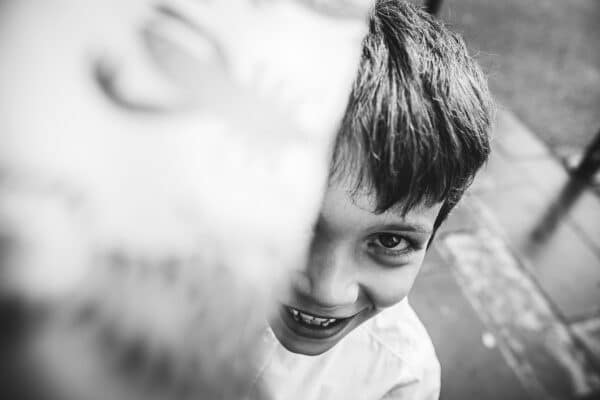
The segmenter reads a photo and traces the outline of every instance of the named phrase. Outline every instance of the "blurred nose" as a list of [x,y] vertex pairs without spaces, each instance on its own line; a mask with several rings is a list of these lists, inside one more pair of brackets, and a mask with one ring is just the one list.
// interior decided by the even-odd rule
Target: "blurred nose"
[[359,294],[358,270],[356,267],[352,251],[341,244],[325,243],[320,243],[317,236],[313,241],[311,252],[306,268],[303,274],[302,284],[295,286],[302,294],[320,306],[329,308],[350,305],[357,301]]

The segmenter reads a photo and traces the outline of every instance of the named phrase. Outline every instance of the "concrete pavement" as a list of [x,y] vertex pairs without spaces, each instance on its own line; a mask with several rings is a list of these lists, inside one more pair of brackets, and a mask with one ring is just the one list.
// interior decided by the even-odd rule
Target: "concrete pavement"
[[600,398],[600,198],[588,185],[571,179],[561,164],[537,138],[507,110],[501,110],[494,134],[491,158],[460,206],[453,213],[439,234],[427,257],[423,272],[410,296],[411,302],[430,332],[442,364],[442,400],[463,399],[583,399]]

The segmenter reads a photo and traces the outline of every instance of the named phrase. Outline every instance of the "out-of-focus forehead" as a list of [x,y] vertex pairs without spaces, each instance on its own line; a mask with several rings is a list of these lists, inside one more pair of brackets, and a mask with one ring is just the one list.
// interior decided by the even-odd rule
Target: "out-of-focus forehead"
[[[266,3],[280,3],[287,2],[300,4],[309,8],[316,12],[333,17],[356,18],[363,18],[365,14],[372,5],[373,1],[369,0],[241,0],[244,2],[259,6]],[[210,3],[212,0],[196,0],[205,3]]]
[[371,6],[373,1],[361,0],[293,0],[304,5],[312,9],[317,12],[334,17],[351,18],[358,18],[362,19]]
[[285,96],[300,107],[294,106],[300,119],[310,124],[306,128],[309,132],[330,131],[336,128],[328,123],[332,104],[345,104],[349,93],[349,84],[356,74],[360,43],[366,32],[366,14],[369,2],[348,3],[344,2],[317,2],[306,0],[285,0],[263,1],[237,0],[206,2],[193,2],[181,0],[168,1],[191,17],[221,46],[228,61],[228,70],[237,81],[244,85],[253,85],[257,74],[268,81],[267,86],[279,85],[286,88]]

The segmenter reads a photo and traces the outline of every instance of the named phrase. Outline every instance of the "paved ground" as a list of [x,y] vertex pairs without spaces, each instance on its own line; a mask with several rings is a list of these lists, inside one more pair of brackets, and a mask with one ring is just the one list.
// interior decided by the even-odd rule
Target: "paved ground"
[[568,154],[586,145],[600,128],[600,4],[599,0],[443,0],[440,17],[465,36],[467,43],[483,64],[489,76],[492,89],[499,101],[509,108],[558,154]]
[[587,185],[571,180],[547,147],[524,127],[514,115],[505,110],[499,116],[491,160],[461,206],[452,215],[432,248],[423,271],[411,296],[411,302],[428,327],[442,363],[442,399],[583,399],[600,398],[600,198]]

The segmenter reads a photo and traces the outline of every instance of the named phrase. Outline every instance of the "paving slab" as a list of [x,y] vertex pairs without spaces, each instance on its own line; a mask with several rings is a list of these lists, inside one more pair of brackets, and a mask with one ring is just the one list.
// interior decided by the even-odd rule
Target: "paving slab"
[[[592,187],[587,183],[570,176],[562,165],[555,158],[542,158],[538,159],[517,161],[516,166],[527,175],[529,182],[553,199],[551,212],[559,219],[568,219],[584,235],[583,240],[588,240],[600,255],[600,198]],[[498,175],[502,171],[496,171]]]
[[504,359],[499,349],[494,343],[493,335],[488,331],[464,296],[452,275],[447,271],[443,273],[419,277],[409,297],[411,303],[427,328],[436,349],[442,368],[441,400],[463,400],[467,399],[490,400],[530,400],[531,398]]
[[597,368],[600,369],[600,318],[593,318],[575,323],[571,325],[573,332],[586,348],[590,354]]
[[536,282],[522,267],[502,238],[487,230],[474,233],[466,232],[449,234],[441,238],[440,249],[444,249],[448,258],[452,260],[452,270],[463,293],[467,297],[480,318],[496,337],[499,347],[505,350],[503,354],[508,363],[528,392],[534,399],[568,399],[591,395],[600,392],[600,375],[585,351],[574,338],[569,328],[555,313],[553,305],[539,289]]
[[508,190],[477,195],[480,200],[478,213],[485,224],[503,236],[522,263],[532,274],[542,289],[552,300],[563,316],[571,321],[600,314],[600,257],[584,235],[566,218],[560,221],[554,221],[553,206],[553,199],[531,186],[518,186]]
[[477,193],[503,189],[515,185],[528,183],[528,177],[515,161],[498,149],[499,145],[495,142],[492,142],[492,149],[488,161],[479,172],[469,191]]
[[[486,226],[501,234],[524,265],[534,276],[540,286],[555,304],[563,316],[571,321],[600,315],[600,199],[588,185],[571,178],[562,165],[536,136],[509,111],[501,109],[495,130],[490,160],[471,189],[465,214],[475,214],[470,216],[458,215],[459,222],[469,231]],[[457,227],[455,223],[443,232],[451,231]]]
[[424,276],[443,273],[448,273],[449,269],[448,263],[440,253],[434,241],[434,243],[427,251],[419,276]]
[[494,131],[492,136],[493,138],[492,146],[498,151],[512,160],[525,159],[530,159],[534,157],[542,157],[551,154],[543,142],[536,137],[514,114],[505,109],[500,109],[497,115],[497,119]]

